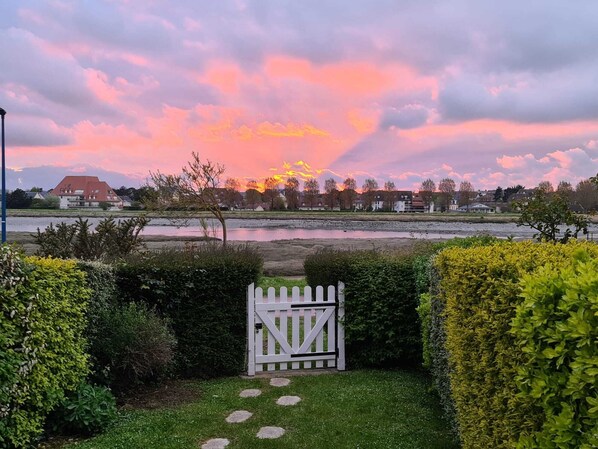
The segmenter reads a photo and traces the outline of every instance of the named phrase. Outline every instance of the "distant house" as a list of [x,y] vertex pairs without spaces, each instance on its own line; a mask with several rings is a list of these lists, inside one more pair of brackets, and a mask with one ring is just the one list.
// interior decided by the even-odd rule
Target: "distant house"
[[25,192],[27,196],[33,200],[44,200],[50,195],[50,191],[28,191],[26,192]]
[[495,208],[479,203],[475,203],[468,206],[462,206],[458,208],[457,207],[457,212],[481,213],[493,213],[495,212]]
[[52,193],[60,198],[60,209],[88,208],[96,208],[100,207],[100,203],[108,203],[112,209],[117,208],[122,208],[122,201],[110,186],[104,181],[100,181],[98,177],[94,176],[67,176],[53,189]]

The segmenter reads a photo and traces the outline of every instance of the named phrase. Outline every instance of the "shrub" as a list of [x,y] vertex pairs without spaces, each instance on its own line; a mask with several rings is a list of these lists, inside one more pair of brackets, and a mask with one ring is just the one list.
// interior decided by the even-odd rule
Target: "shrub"
[[95,327],[90,344],[90,352],[93,356],[96,364],[96,376],[104,374],[106,382],[118,391],[122,391],[136,386],[142,383],[154,380],[164,374],[173,359],[175,343],[175,339],[164,321],[154,313],[150,311],[142,304],[133,303],[111,308],[104,308],[99,310]]
[[41,431],[47,414],[64,397],[64,392],[75,388],[87,374],[87,358],[84,351],[85,345],[83,334],[85,323],[84,309],[90,292],[85,288],[84,274],[76,268],[75,262],[34,258],[23,259],[15,250],[7,246],[1,246],[0,254],[0,446],[5,447],[29,447]]
[[598,254],[598,247],[592,244],[575,242],[566,245],[523,243],[510,243],[467,249],[453,248],[442,251],[434,261],[440,277],[437,300],[445,309],[439,313],[445,315],[446,345],[449,356],[451,389],[457,411],[461,439],[465,449],[484,447],[501,448],[514,447],[521,434],[533,433],[542,421],[541,411],[528,396],[519,395],[515,379],[526,360],[524,352],[516,346],[515,337],[509,331],[517,306],[521,303],[519,281],[522,275],[548,263],[564,268],[569,265],[576,251],[583,248],[594,257]]
[[189,251],[173,251],[133,257],[118,267],[117,276],[118,285],[124,301],[140,301],[155,309],[160,315],[169,318],[177,340],[176,363],[181,374],[189,376],[209,377],[239,374],[244,368],[246,341],[246,304],[247,286],[258,280],[261,273],[262,261],[259,255],[247,248],[223,248],[219,246],[206,245]]
[[76,258],[84,260],[115,260],[127,256],[143,247],[143,241],[139,235],[149,221],[145,216],[140,216],[115,222],[113,218],[106,218],[97,225],[95,231],[91,231],[89,221],[79,218],[77,222],[73,224],[60,223],[55,227],[51,224],[42,232],[38,229],[34,242],[40,246],[38,254],[42,256],[47,256],[59,258]]
[[113,395],[108,388],[83,383],[72,393],[63,399],[50,415],[48,419],[48,427],[54,432],[58,432],[62,434],[71,434],[89,436],[104,431],[116,420],[117,416],[116,402]]
[[348,364],[353,367],[362,366],[394,366],[411,363],[420,360],[420,333],[419,322],[416,310],[417,304],[413,266],[413,260],[419,251],[407,251],[388,254],[373,252],[348,252],[326,251],[307,257],[305,267],[308,282],[312,287],[316,285],[335,285],[340,280],[345,282],[345,327]]
[[522,397],[541,410],[540,426],[532,432],[521,436],[518,448],[537,448],[588,449],[598,447],[598,334],[598,260],[588,261],[588,253],[580,253],[574,266],[566,268],[548,265],[521,279],[523,301],[517,308],[511,331],[518,349],[523,352],[523,363],[518,372],[516,379]]

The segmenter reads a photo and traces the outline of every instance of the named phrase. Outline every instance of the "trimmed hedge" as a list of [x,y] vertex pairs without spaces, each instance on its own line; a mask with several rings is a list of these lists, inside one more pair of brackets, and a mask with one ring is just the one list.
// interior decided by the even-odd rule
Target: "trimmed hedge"
[[83,379],[87,373],[87,359],[83,334],[85,327],[85,306],[90,292],[85,286],[84,273],[77,269],[75,262],[69,261],[33,258],[23,258],[9,246],[1,246],[0,254],[0,446],[10,448],[30,447],[42,431],[46,416],[64,396],[66,391],[73,390]]
[[461,439],[464,449],[477,448],[510,448],[516,445],[521,435],[535,434],[543,422],[543,411],[529,395],[521,395],[515,380],[527,362],[527,357],[510,330],[518,305],[522,303],[519,281],[522,276],[548,263],[563,268],[568,267],[578,251],[585,250],[592,257],[598,256],[598,245],[576,242],[565,245],[539,244],[530,242],[510,243],[467,249],[450,248],[440,253],[434,262],[440,276],[438,300],[445,308],[446,320],[446,348],[449,354],[451,388],[457,411]]
[[172,251],[129,258],[127,262],[117,267],[117,284],[121,293],[121,300],[131,302],[142,302],[169,320],[178,343],[175,359],[179,372],[185,376],[208,377],[239,374],[244,368],[246,341],[246,303],[247,285],[258,281],[262,268],[262,258],[248,247],[239,249],[208,246],[189,251]]
[[389,367],[419,363],[421,355],[421,341],[418,315],[416,311],[417,303],[417,295],[414,287],[415,281],[413,266],[414,257],[419,254],[416,249],[392,254],[369,252],[322,252],[306,258],[305,267],[308,283],[313,287],[317,285],[336,285],[339,280],[345,282],[345,340],[348,365],[353,368],[366,366]]
[[517,307],[516,316],[512,323],[511,332],[515,338],[517,348],[524,353],[524,362],[516,378],[521,396],[541,410],[541,426],[535,432],[521,436],[518,447],[524,449],[541,448],[591,449],[598,446],[598,260],[589,260],[588,253],[575,254],[577,260],[572,267],[545,266],[521,279],[523,302]]

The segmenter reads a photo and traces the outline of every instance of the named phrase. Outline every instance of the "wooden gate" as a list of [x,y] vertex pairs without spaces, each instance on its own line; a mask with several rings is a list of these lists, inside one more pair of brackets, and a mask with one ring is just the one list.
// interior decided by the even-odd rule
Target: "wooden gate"
[[248,288],[248,375],[254,376],[255,372],[319,368],[335,368],[341,371],[345,369],[344,330],[342,323],[344,315],[344,284],[339,281],[338,288],[329,285],[326,290],[321,286],[315,287],[315,298],[311,287],[305,287],[302,293],[299,287],[293,287],[290,296],[286,287],[282,287],[278,295],[274,288],[270,287],[265,296],[263,289],[252,284]]

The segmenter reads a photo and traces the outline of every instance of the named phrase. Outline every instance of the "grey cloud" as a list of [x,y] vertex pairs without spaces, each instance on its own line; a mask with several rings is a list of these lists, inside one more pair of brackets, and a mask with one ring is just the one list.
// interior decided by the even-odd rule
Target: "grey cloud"
[[388,129],[392,127],[403,129],[409,129],[418,127],[426,123],[429,114],[426,109],[418,105],[416,106],[408,105],[400,109],[394,108],[390,108],[385,110],[380,121],[380,129]]
[[19,115],[13,116],[9,110],[5,118],[6,140],[7,147],[33,146],[46,147],[73,144],[72,136],[67,132],[57,128],[48,120],[30,119],[24,120]]

